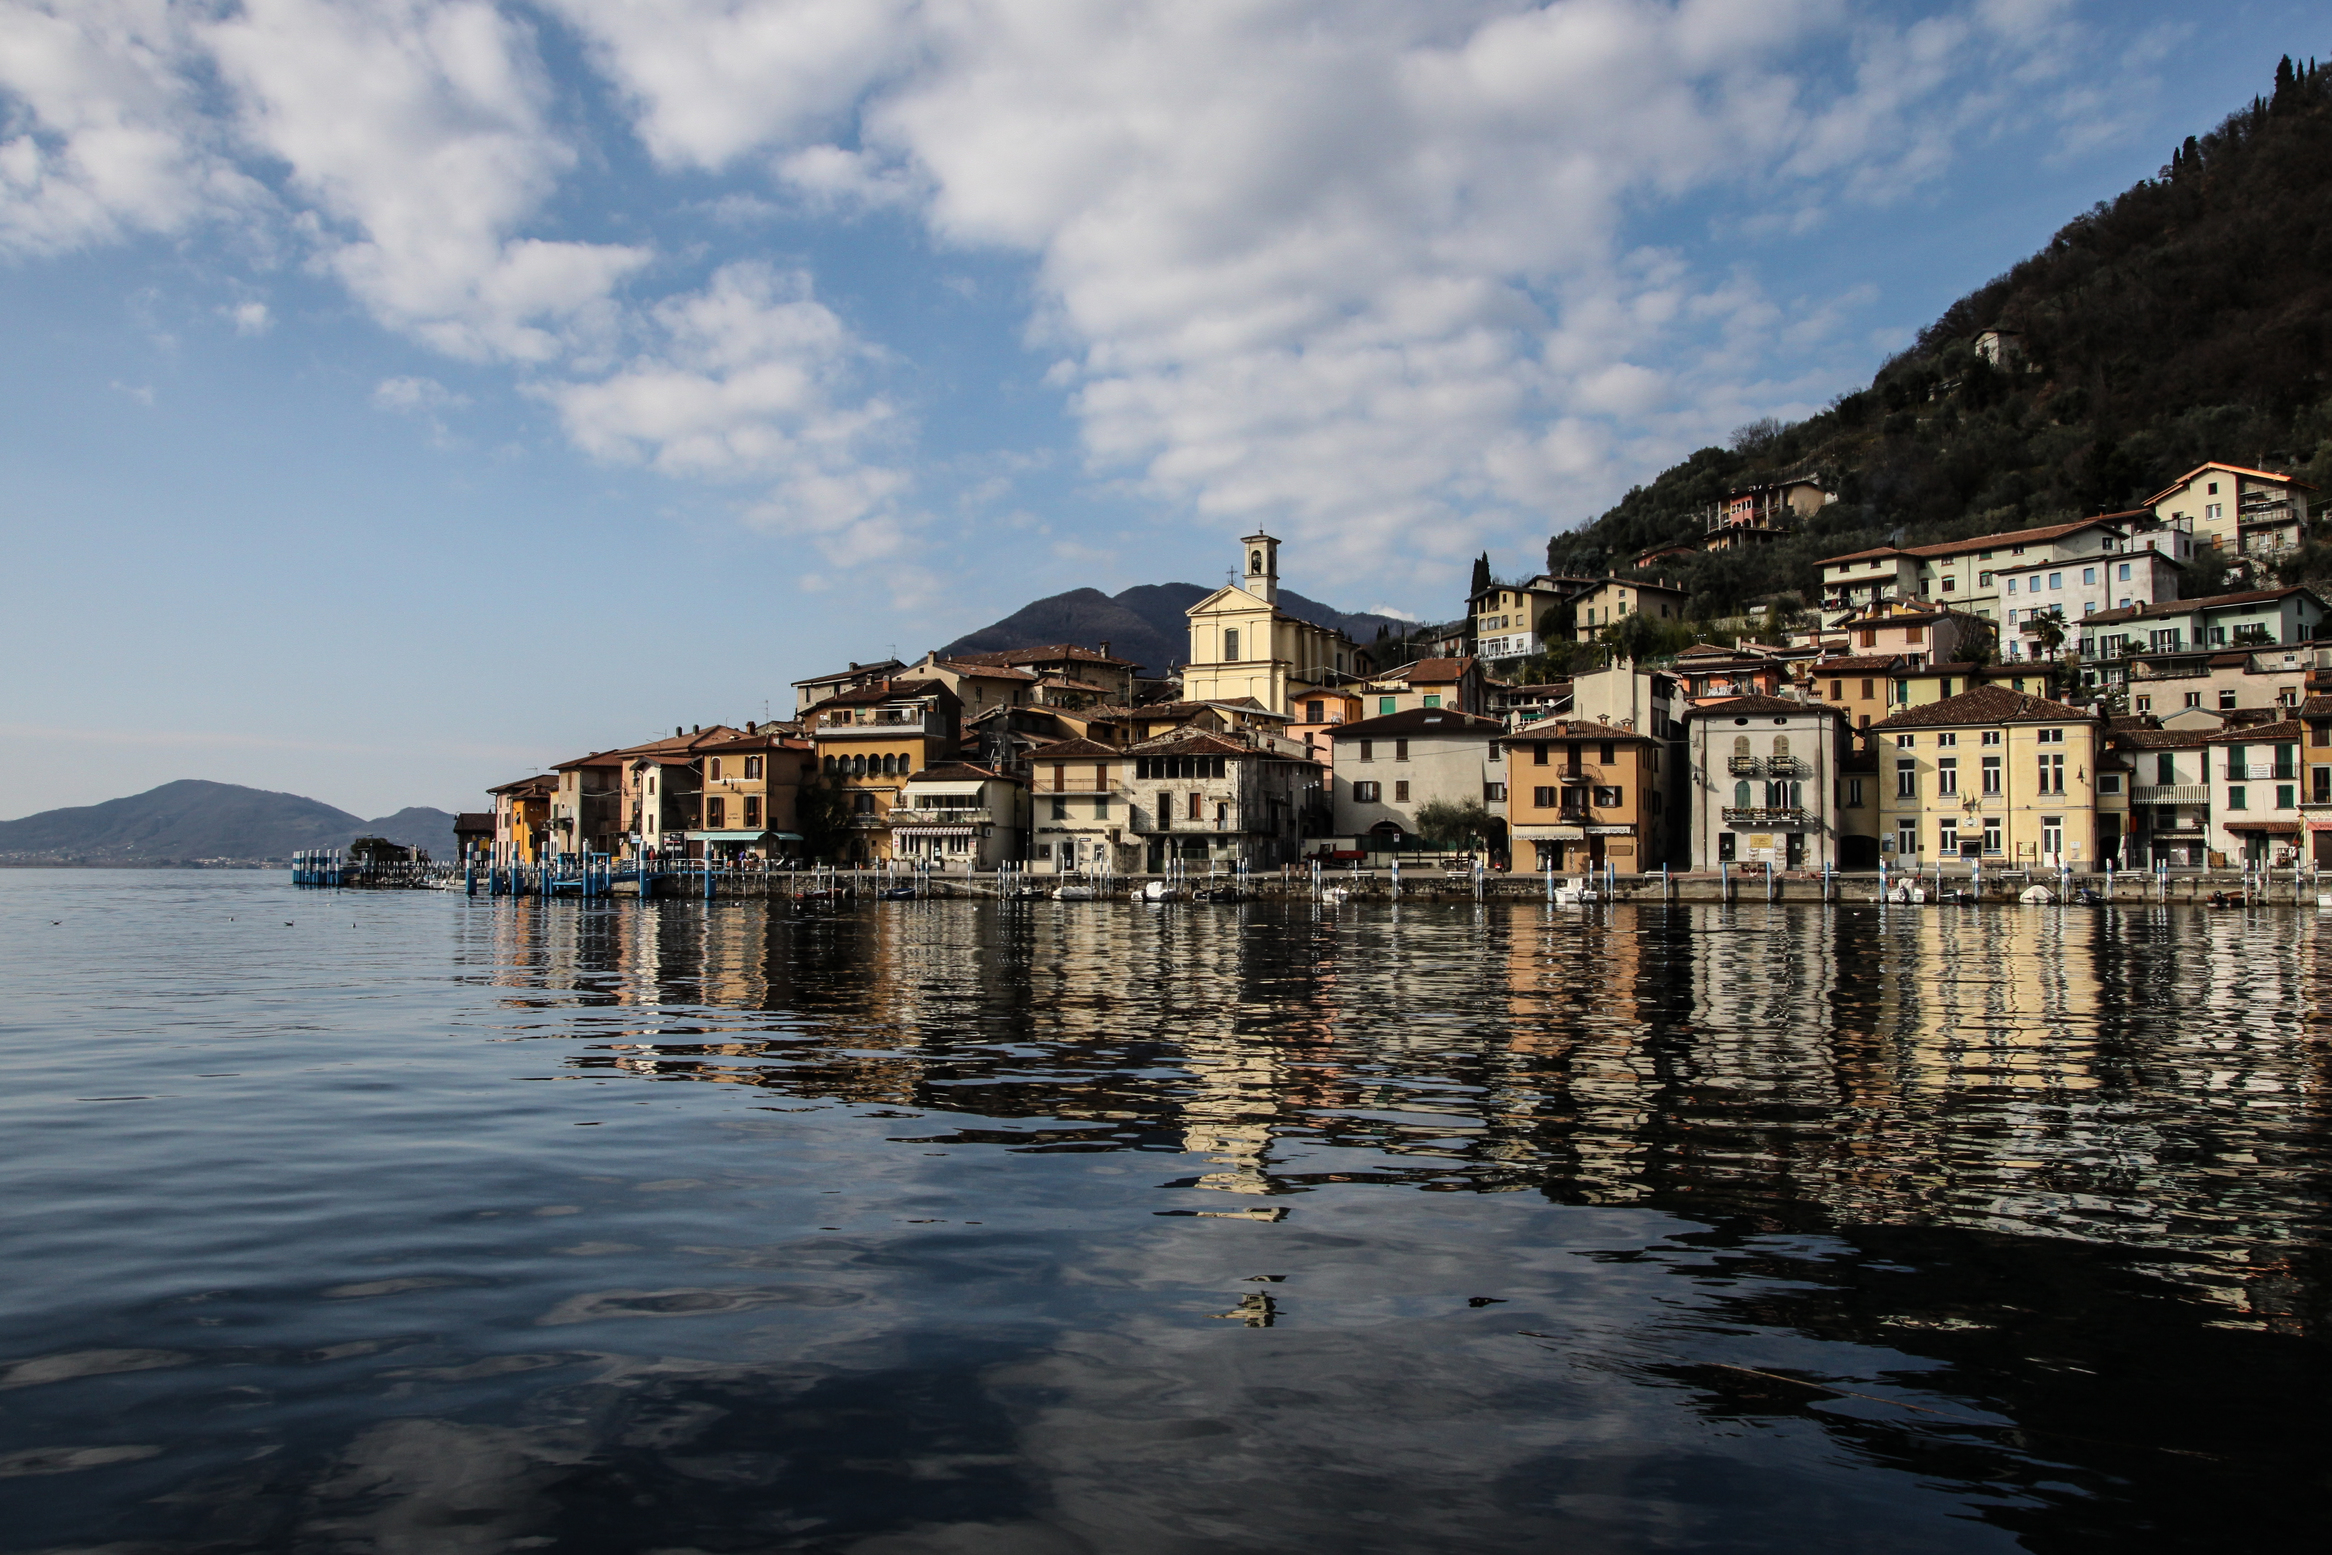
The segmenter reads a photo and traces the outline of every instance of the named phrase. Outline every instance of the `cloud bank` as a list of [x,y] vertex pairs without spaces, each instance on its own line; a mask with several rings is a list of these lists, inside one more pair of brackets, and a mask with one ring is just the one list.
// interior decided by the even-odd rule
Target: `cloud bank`
[[[1092,474],[1168,513],[1327,540],[1348,573],[1449,564],[1492,533],[1531,532],[1586,516],[1629,477],[1747,416],[1821,398],[1805,352],[1845,325],[1852,298],[1810,305],[1767,295],[1745,264],[1711,263],[1703,233],[1660,240],[1664,218],[1699,201],[1727,213],[1733,244],[1818,228],[1837,205],[1895,202],[1938,176],[1970,139],[2038,114],[2078,127],[2107,111],[2076,71],[2088,38],[2064,0],[1985,0],[1904,11],[1831,0],[1559,0],[1550,4],[1357,0],[548,0],[534,7],[474,0],[265,0],[172,6],[157,0],[0,1],[0,249],[29,258],[219,224],[264,231],[334,278],[381,326],[452,359],[512,373],[588,455],[743,492],[740,515],[810,538],[838,566],[894,555],[913,526],[913,418],[880,385],[916,343],[872,340],[820,300],[809,268],[751,253],[683,254],[574,230],[560,200],[606,161],[578,102],[601,101],[674,194],[715,179],[821,222],[902,214],[938,246],[1019,260],[1032,278],[1022,332],[1075,421]],[[559,80],[547,60],[581,57],[589,79]]]

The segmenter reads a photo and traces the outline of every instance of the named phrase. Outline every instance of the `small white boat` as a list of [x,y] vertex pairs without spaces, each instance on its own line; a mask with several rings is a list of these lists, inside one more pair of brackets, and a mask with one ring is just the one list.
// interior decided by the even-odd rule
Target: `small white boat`
[[2036,884],[2029,887],[2019,894],[2018,900],[2022,903],[2030,905],[2046,905],[2055,901],[2054,895],[2048,888]]
[[1927,892],[1925,887],[1906,882],[1896,885],[1888,895],[1886,899],[1891,902],[1909,905],[1921,905],[1927,901]]
[[1067,901],[1085,901],[1097,899],[1099,893],[1090,885],[1072,884],[1059,887],[1052,893],[1054,900]]
[[1320,895],[1320,901],[1330,904],[1341,904],[1349,900],[1352,894],[1350,888],[1342,886],[1331,886],[1323,890]]
[[1565,882],[1556,886],[1553,896],[1554,902],[1559,905],[1588,905],[1598,900],[1598,893],[1583,881],[1578,883]]
[[1160,902],[1168,899],[1171,894],[1171,889],[1165,880],[1152,880],[1144,885],[1141,895],[1144,900],[1151,902]]

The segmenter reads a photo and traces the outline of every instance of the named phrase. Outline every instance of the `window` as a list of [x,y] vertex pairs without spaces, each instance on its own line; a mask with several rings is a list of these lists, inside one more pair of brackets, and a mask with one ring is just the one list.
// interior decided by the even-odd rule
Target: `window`
[[714,796],[706,801],[706,822],[708,829],[722,829],[725,825],[725,799]]
[[1917,798],[1916,761],[1909,759],[1901,759],[1896,762],[1897,798]]
[[[1173,795],[1170,791],[1161,791],[1158,795],[1156,810],[1157,822],[1161,830],[1170,829],[1174,812]],[[1359,785],[1355,784],[1355,798]]]
[[1065,798],[1055,797],[1050,802],[1051,807],[1050,814],[1052,820],[1067,820],[1069,816],[1068,802]]
[[1956,730],[1937,733],[1936,742],[1939,747],[1946,748],[1956,748],[1957,740]]
[[1956,818],[1947,817],[1939,821],[1938,838],[1938,852],[1947,857],[1957,856],[1959,851],[1958,823]]
[[1066,770],[1065,763],[1052,763],[1052,788],[1056,791],[1065,790],[1066,786],[1065,774]]
[[1315,724],[1324,722],[1324,703],[1316,700],[1306,703],[1306,721]]
[[1866,700],[1875,698],[1875,681],[1869,677],[1861,680],[1860,698]]
[[2118,569],[2118,581],[2130,581],[2132,577],[2131,563],[2121,563]]
[[2311,802],[2318,804],[2332,803],[2332,767],[2316,766],[2311,769],[2312,788],[2311,793]]
[[743,799],[743,824],[746,829],[757,830],[762,827],[762,800],[757,796],[749,796]]
[[2054,858],[2063,852],[2062,828],[2062,817],[2043,816],[2041,823],[2042,829],[2041,848],[2043,855]]
[[1916,855],[1919,850],[1917,822],[1910,820],[1905,820],[1898,823],[1896,841],[1898,854],[1907,855]]
[[1861,808],[1865,803],[1863,778],[1858,777],[1845,779],[1845,805],[1850,808]]
[[1896,747],[1904,749],[1914,748],[1915,736],[1907,733],[1896,736]]
[[1593,789],[1592,805],[1598,809],[1615,809],[1621,807],[1624,802],[1623,790],[1619,787],[1605,786],[1598,786]]
[[746,780],[757,780],[763,777],[763,757],[745,757],[743,775]]
[[1988,587],[1992,585],[1994,574],[1988,570],[1978,572],[1978,587]]
[[709,777],[714,780],[721,780],[723,773],[722,758],[712,757],[709,761]]
[[1442,707],[1442,697],[1438,694],[1428,694],[1423,697],[1422,707],[1436,709]]
[[2221,710],[2234,710],[2237,706],[2237,693],[2231,689],[2222,689],[2218,695],[2218,705]]
[[1111,798],[1107,795],[1098,795],[1094,801],[1094,816],[1097,821],[1107,821],[1111,814]]
[[1897,679],[1894,683],[1894,700],[1897,705],[1908,706],[1910,699],[1910,683],[1908,679]]
[[1956,587],[1956,579],[1948,576],[1942,579],[1941,588],[1943,592],[1953,592]]
[[2276,789],[2276,809],[2293,809],[2296,802],[2296,787],[2292,785],[2278,785]]
[[1598,764],[1607,766],[1614,764],[1616,759],[1614,742],[1599,742],[1598,752]]
[[2120,774],[2100,773],[2097,780],[2097,787],[2100,794],[2120,794],[2122,790],[2122,778]]
[[1987,817],[1983,819],[1982,834],[1982,852],[1987,855],[1998,855],[2002,850],[2002,821],[1995,817]]
[[2064,744],[2064,730],[2060,728],[2045,728],[2038,731],[2036,735],[2036,742],[2043,744]]
[[[1197,792],[1193,792],[1188,795],[1188,807],[1187,812],[1188,818],[1195,821],[1203,818],[1202,805],[1203,795]],[[1372,784],[1372,791],[1377,787]]]
[[2097,570],[2093,567],[2083,569],[2083,576],[2082,580],[2084,585],[2094,585],[2097,580]]
[[853,795],[853,814],[858,815],[872,815],[874,811],[874,796],[867,792],[860,792]]
[[1843,700],[1843,681],[1834,679],[1830,682],[1829,699],[1833,701]]
[[1396,781],[1395,786],[1395,803],[1407,803],[1410,798],[1410,785],[1408,781]]
[[[1499,782],[1486,782],[1483,786],[1483,800],[1485,804],[1504,804],[1507,798],[1507,785]],[[2332,769],[2322,769],[2331,774]]]
[[2007,580],[2006,592],[2012,596],[2018,592],[2018,580],[2012,577]]
[[2310,726],[2309,744],[2316,748],[2332,747],[2332,724],[2317,723]]
[[2002,793],[2003,758],[1996,756],[1982,757],[1981,778],[1981,792],[1987,796],[1997,796]]
[[1406,762],[1409,758],[1409,741],[1405,738],[1395,740],[1395,755],[1394,759],[1398,762]]
[[2247,809],[2247,790],[2241,786],[2235,786],[2228,789],[2228,809],[2238,811]]
[[1373,762],[1373,740],[1364,739],[1359,742],[1359,760],[1363,762]]
[[1533,807],[1544,810],[1557,808],[1559,800],[1559,792],[1557,788],[1549,786],[1541,786],[1533,789]]
[[1532,747],[1533,757],[1533,764],[1543,766],[1549,763],[1549,745],[1545,742],[1534,742]]
[[2064,794],[2064,756],[2044,754],[2038,758],[2039,794]]
[[2060,591],[2062,587],[2062,574],[2051,571],[2048,575],[2048,587],[2051,592]]
[[[1938,682],[1938,698],[1948,698],[1953,695],[1952,686],[1952,680],[1948,677],[1941,677]],[[1942,737],[1944,741],[1949,742],[1953,737],[1948,735]]]
[[1240,657],[1240,634],[1238,629],[1226,629],[1224,633],[1224,654],[1226,661],[1238,661]]
[[1876,629],[1862,629],[1859,633],[1859,642],[1862,647],[1876,647],[1878,635]]
[[1956,758],[1940,758],[1937,763],[1936,782],[1936,793],[1938,797],[1956,797],[1958,793],[1958,775]]
[[2188,708],[2200,708],[2202,704],[2202,694],[2198,692],[2186,692],[2183,698],[2183,707]]
[[1906,644],[1921,644],[1924,639],[1924,627],[1913,626],[1904,629],[1904,640]]
[[1050,861],[1052,854],[1052,844],[1048,842],[1035,843],[1034,854],[1037,859]]
[[1380,696],[1378,704],[1379,716],[1390,716],[1397,711],[1397,698],[1393,696]]

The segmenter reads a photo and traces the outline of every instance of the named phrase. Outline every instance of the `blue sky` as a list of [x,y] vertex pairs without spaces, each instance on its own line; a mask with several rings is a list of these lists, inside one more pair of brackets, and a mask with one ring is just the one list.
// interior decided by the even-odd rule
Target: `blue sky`
[[188,775],[300,792],[370,815],[411,803],[474,808],[485,785],[677,725],[786,713],[792,680],[856,659],[919,653],[1049,592],[1220,577],[1233,539],[1259,523],[1284,536],[1287,582],[1340,606],[1448,618],[1476,551],[1515,571],[1642,478],[1757,415],[1802,415],[1858,381],[1938,311],[2267,85],[2278,53],[2332,53],[2313,8],[1982,0],[1969,4],[1170,0],[0,1],[0,497],[10,558],[0,816],[104,799]]

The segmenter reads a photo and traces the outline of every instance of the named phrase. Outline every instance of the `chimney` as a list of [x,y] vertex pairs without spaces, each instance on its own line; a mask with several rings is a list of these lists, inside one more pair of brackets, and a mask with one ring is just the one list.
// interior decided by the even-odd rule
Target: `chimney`
[[1106,658],[1110,656],[1110,652],[1111,644],[1109,640],[1102,640],[1099,646],[1099,650],[1102,656]]
[[675,738],[681,737],[685,733],[683,726],[675,726]]

